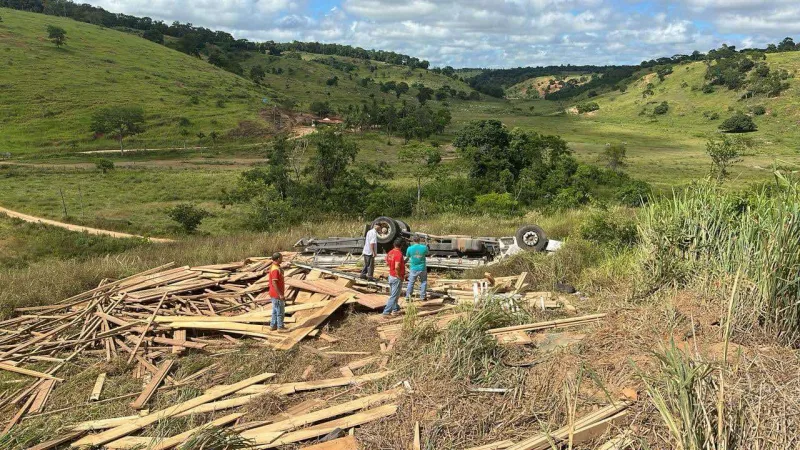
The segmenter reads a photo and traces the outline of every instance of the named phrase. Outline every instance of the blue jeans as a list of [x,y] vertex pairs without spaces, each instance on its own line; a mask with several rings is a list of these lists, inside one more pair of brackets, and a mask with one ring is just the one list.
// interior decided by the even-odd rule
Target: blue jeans
[[420,300],[424,301],[426,299],[427,283],[427,273],[426,269],[420,270],[414,270],[410,270],[406,292],[406,301],[411,301],[413,290],[414,285],[417,278],[419,278],[421,282],[420,289]]
[[400,278],[389,276],[388,280],[390,287],[390,294],[386,306],[383,311],[383,314],[386,315],[396,311],[400,310],[398,303],[399,298],[401,290],[401,285],[402,281]]
[[280,328],[284,326],[285,305],[285,301],[283,301],[278,298],[272,298],[272,304],[271,327],[276,327]]

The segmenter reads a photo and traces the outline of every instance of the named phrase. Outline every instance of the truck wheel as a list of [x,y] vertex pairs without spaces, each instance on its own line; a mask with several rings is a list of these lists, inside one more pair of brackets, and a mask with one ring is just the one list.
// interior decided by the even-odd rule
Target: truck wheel
[[524,250],[530,250],[539,252],[544,250],[547,246],[548,241],[544,232],[538,225],[527,225],[518,229],[515,235],[517,245]]
[[399,228],[398,224],[393,218],[382,216],[375,219],[372,223],[372,228],[376,223],[380,225],[377,235],[377,242],[381,244],[387,244],[393,242],[399,233]]
[[412,232],[411,231],[411,229],[409,225],[405,222],[401,220],[397,219],[394,221],[398,224],[399,230],[408,233]]

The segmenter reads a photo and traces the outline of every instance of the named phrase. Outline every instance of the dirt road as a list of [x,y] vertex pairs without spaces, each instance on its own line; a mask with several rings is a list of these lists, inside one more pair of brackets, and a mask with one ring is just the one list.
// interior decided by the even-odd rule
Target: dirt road
[[[95,235],[103,235],[118,238],[145,238],[144,236],[135,235],[117,232],[70,224],[32,216],[0,207],[0,214],[5,214],[11,217],[19,219],[27,222],[36,223],[41,223],[66,229],[71,231],[84,232]],[[175,242],[175,240],[163,238],[146,238],[152,242],[165,243]]]

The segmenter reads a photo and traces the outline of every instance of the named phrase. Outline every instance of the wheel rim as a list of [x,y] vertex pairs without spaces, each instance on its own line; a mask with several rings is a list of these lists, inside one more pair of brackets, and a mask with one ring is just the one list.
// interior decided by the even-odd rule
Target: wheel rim
[[380,239],[385,239],[389,237],[390,235],[391,225],[386,221],[380,221],[376,223],[380,226],[379,227],[377,231],[377,234]]
[[527,246],[532,246],[530,247],[537,245],[539,241],[539,237],[537,233],[534,231],[527,231],[523,236],[523,243]]

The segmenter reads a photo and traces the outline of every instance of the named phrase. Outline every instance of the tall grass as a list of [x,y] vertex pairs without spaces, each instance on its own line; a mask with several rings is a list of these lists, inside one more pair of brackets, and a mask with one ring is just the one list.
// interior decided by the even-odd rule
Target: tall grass
[[794,345],[800,343],[800,233],[800,184],[776,173],[776,183],[741,194],[730,193],[711,183],[700,183],[667,199],[654,203],[642,211],[639,227],[641,238],[641,269],[648,286],[703,284],[709,288],[723,288],[731,282],[734,274],[741,269],[744,288],[734,314],[736,327],[762,327],[781,342]]

